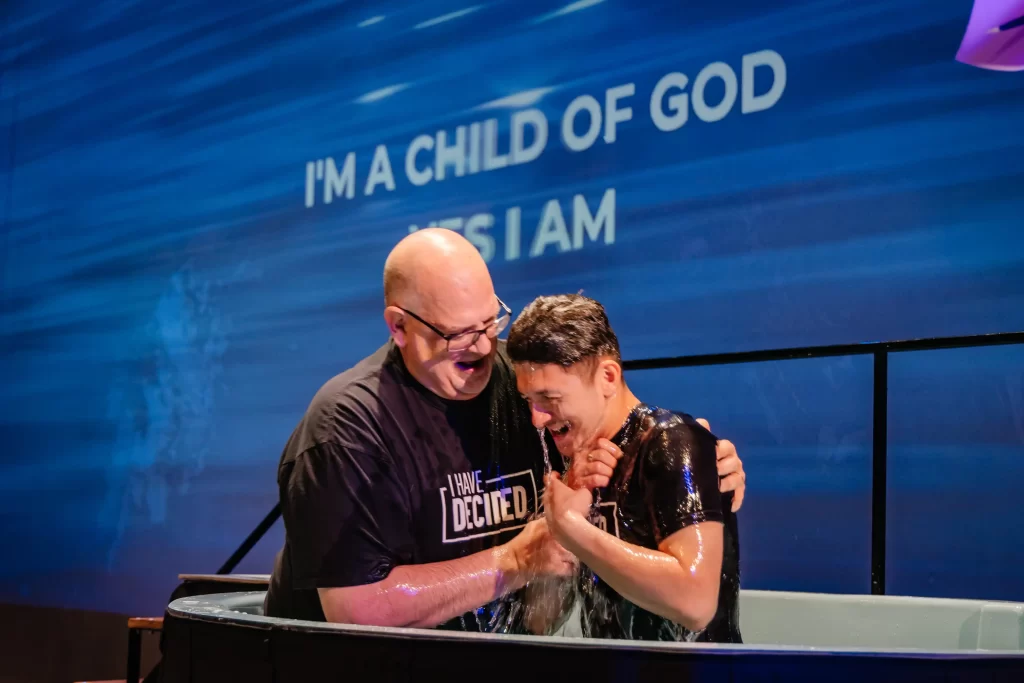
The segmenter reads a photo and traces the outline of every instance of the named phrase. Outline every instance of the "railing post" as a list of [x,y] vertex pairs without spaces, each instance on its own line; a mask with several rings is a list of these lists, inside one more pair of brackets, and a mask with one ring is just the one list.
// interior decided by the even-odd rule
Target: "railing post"
[[243,542],[227,561],[217,570],[217,574],[230,574],[234,569],[248,553],[258,542],[273,525],[281,515],[281,509],[279,501]]
[[888,360],[888,352],[883,349],[873,352],[873,447],[872,470],[871,559],[871,594],[885,595],[887,474]]

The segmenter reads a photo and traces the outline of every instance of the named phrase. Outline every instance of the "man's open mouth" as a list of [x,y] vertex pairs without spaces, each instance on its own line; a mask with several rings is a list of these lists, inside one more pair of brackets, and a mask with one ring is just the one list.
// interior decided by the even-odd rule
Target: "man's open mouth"
[[476,359],[470,360],[456,361],[455,365],[461,372],[471,372],[483,368],[486,362],[486,357],[481,357]]
[[571,428],[571,424],[568,422],[563,422],[561,423],[556,423],[548,426],[548,429],[555,438],[558,439],[564,438],[569,432]]

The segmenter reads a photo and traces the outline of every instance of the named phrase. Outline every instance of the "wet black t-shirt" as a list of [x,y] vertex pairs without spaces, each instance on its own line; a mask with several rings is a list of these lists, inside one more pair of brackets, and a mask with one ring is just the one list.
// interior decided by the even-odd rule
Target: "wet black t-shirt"
[[612,440],[623,452],[608,486],[600,490],[595,523],[622,540],[646,548],[657,549],[660,542],[685,527],[706,522],[723,522],[724,550],[717,613],[706,629],[698,633],[632,604],[584,566],[581,571],[582,629],[586,637],[643,640],[740,643],[738,603],[740,584],[738,534],[735,514],[731,511],[732,493],[722,494],[719,489],[716,454],[716,438],[689,415],[651,407],[641,403],[632,412],[624,425]]
[[[544,464],[539,435],[530,422],[529,408],[516,391],[515,378],[500,341],[489,386],[479,397],[469,401],[445,401],[422,386],[409,373],[396,346],[390,342],[357,365],[327,382],[319,391],[284,449],[278,472],[279,492],[286,532],[285,545],[277,556],[264,608],[269,616],[324,621],[316,588],[364,585],[384,580],[395,567],[452,560],[508,542],[535,514],[543,485]],[[504,600],[470,613],[441,626],[457,630],[514,631],[507,613],[514,600]]]

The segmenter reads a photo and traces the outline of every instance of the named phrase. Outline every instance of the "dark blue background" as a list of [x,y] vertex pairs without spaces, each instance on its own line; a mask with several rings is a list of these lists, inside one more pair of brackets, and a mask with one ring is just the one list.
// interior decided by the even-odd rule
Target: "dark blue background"
[[[318,385],[383,342],[380,275],[386,253],[415,223],[494,212],[499,255],[490,262],[499,294],[517,311],[536,294],[583,290],[606,304],[627,358],[1024,330],[1024,75],[983,71],[953,61],[972,6],[961,0],[686,3],[672,2],[287,2],[272,0],[255,4],[112,2],[54,8],[18,1],[0,7],[0,194],[2,289],[0,324],[0,512],[6,559],[0,566],[0,600],[140,612],[159,610],[180,572],[214,571],[273,504],[279,450]],[[745,587],[866,593],[869,589],[871,420],[871,360],[838,358],[688,370],[633,372],[628,378],[642,398],[709,418],[715,431],[737,443],[750,476],[742,520]],[[889,592],[1024,600],[1024,514],[1016,493],[1024,483],[1024,348],[904,354],[890,360]],[[533,104],[549,118],[549,145],[534,163],[414,187],[404,176],[404,150],[415,136],[495,116],[507,146],[510,107],[481,105],[542,87]],[[704,65],[721,60],[739,72],[743,54],[773,49],[787,62],[787,87],[773,108],[708,124],[694,117],[670,134],[652,126],[646,104],[657,78],[677,69],[693,80]],[[572,197],[582,193],[594,211],[606,188],[616,188],[616,243],[527,257],[544,202],[558,198],[570,227]],[[617,142],[570,154],[559,140],[560,116],[572,98],[635,82],[634,119],[619,126]],[[377,144],[388,144],[398,187],[305,208],[305,163],[357,152],[360,191]],[[503,260],[504,214],[522,206],[523,256]],[[239,569],[266,573],[282,538],[278,526]],[[708,87],[709,103],[721,98],[721,82]],[[444,22],[422,23],[474,7]]]

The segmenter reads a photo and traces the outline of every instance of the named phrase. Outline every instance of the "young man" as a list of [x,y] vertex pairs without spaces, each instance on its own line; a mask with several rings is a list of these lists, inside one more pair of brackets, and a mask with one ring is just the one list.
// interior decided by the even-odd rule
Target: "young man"
[[[739,567],[736,519],[731,507],[731,494],[721,494],[716,466],[716,437],[688,415],[644,404],[630,391],[623,378],[618,341],[599,302],[579,295],[539,297],[524,310],[509,332],[507,352],[515,367],[518,389],[530,403],[534,427],[548,429],[560,453],[573,461],[569,476],[577,478],[602,474],[607,484],[594,490],[565,485],[556,471],[548,477],[543,497],[544,517],[555,540],[584,564],[579,581],[581,625],[585,637],[741,643],[738,618]],[[534,605],[539,612],[552,605]]]

